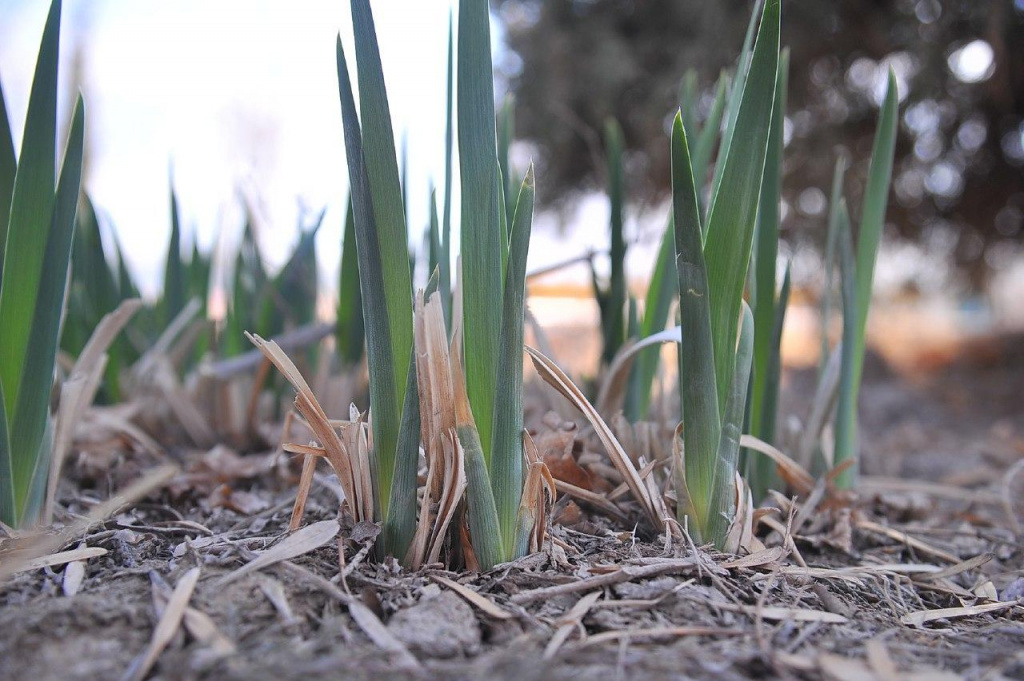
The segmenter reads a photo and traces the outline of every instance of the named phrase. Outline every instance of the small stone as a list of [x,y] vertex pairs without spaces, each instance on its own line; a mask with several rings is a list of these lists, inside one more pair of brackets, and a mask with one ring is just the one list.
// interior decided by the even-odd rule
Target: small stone
[[438,658],[448,658],[473,655],[479,652],[481,644],[481,630],[472,610],[459,596],[449,592],[444,592],[436,597],[424,600],[409,608],[396,613],[388,624],[390,631],[416,655]]
[[1024,598],[1024,578],[1017,578],[1004,589],[1000,600],[1005,602],[1018,600]]

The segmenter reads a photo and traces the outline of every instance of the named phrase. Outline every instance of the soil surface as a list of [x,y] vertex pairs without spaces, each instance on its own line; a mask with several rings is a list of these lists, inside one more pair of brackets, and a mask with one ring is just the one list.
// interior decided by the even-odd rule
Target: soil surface
[[[921,678],[1024,679],[1024,474],[1006,476],[1024,457],[1024,341],[1007,337],[931,374],[908,379],[870,362],[861,396],[865,484],[856,500],[830,494],[796,504],[807,511],[793,539],[794,552],[778,533],[761,531],[767,550],[741,559],[665,538],[560,498],[545,550],[485,573],[455,574],[433,565],[414,573],[372,558],[373,527],[342,527],[317,549],[229,580],[222,579],[285,538],[294,493],[294,473],[270,453],[238,458],[225,449],[177,453],[189,476],[99,524],[59,548],[98,547],[107,553],[77,563],[21,572],[0,585],[0,679],[118,679],[144,656],[172,590],[197,566],[201,573],[182,627],[176,627],[147,679],[423,678],[427,679],[826,678]],[[82,459],[68,469],[63,501],[69,523],[148,463],[121,458],[112,470]],[[338,502],[334,485],[327,475],[317,478],[303,523],[336,522]],[[803,415],[814,384],[811,373],[788,374],[782,412]],[[954,608],[932,621],[918,621],[918,612]],[[975,615],[961,608],[984,604]]]

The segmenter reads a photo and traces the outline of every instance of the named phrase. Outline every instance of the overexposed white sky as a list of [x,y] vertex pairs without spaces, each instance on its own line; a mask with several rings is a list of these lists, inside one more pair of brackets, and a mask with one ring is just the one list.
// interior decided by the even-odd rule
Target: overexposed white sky
[[[86,98],[89,165],[85,188],[116,230],[145,293],[157,293],[169,231],[168,178],[173,175],[186,231],[197,234],[201,248],[210,249],[218,239],[231,251],[242,229],[240,191],[261,201],[264,220],[261,245],[271,266],[283,263],[296,239],[300,210],[306,210],[306,224],[325,206],[328,210],[318,240],[324,280],[332,281],[339,260],[344,201],[348,186],[337,85],[335,43],[340,30],[353,69],[350,4],[341,0],[304,0],[298,4],[268,0],[64,0],[61,39],[62,119],[67,116],[74,56],[82,58],[82,87]],[[447,37],[451,0],[373,1],[398,150],[408,140],[411,238],[418,240],[427,219],[430,180],[443,187]],[[5,0],[0,7],[0,73],[18,148],[39,41],[49,0]]]

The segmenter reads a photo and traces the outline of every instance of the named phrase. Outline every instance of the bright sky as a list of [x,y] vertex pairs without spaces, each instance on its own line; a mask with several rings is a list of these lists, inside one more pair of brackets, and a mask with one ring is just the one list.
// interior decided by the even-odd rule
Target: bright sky
[[[336,75],[335,40],[340,30],[353,65],[349,3],[338,0],[305,0],[299,4],[268,0],[64,0],[62,30],[62,80],[69,91],[74,53],[82,50],[90,162],[86,186],[96,205],[111,219],[147,294],[158,290],[169,229],[168,176],[173,175],[187,229],[195,228],[202,248],[211,248],[219,234],[228,247],[238,239],[242,218],[238,195],[241,190],[262,201],[266,228],[260,236],[265,256],[274,265],[282,264],[294,243],[300,210],[307,210],[307,223],[323,206],[329,208],[317,242],[328,278],[337,270],[347,179]],[[450,0],[384,1],[373,2],[397,143],[408,140],[411,228],[415,239],[426,223],[429,181],[443,184],[444,129],[447,36]],[[7,0],[0,5],[0,72],[19,147],[30,82],[49,0]],[[64,118],[69,97],[63,93]]]

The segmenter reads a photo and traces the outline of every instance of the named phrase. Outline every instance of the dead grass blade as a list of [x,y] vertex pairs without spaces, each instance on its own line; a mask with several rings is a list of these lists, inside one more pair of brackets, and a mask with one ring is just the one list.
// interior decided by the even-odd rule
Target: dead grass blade
[[903,532],[879,524],[871,521],[861,519],[854,522],[854,526],[859,529],[881,535],[902,543],[908,547],[956,565],[961,562],[960,558],[949,553],[936,548]]
[[186,609],[200,575],[200,569],[196,567],[189,570],[178,582],[154,631],[148,647],[144,654],[133,663],[122,677],[122,681],[141,681],[146,677],[160,655],[179,629]]
[[426,562],[433,563],[439,559],[449,525],[467,484],[464,462],[464,451],[456,436],[455,396],[444,313],[439,295],[435,293],[425,300],[422,289],[416,297],[414,333],[417,377],[420,394],[421,436],[427,467],[426,485],[421,502],[418,523],[406,560],[415,571]]
[[749,486],[739,473],[736,473],[734,483],[736,509],[728,530],[723,549],[728,553],[738,554],[742,551],[748,553],[757,553],[764,549],[763,545],[754,534],[754,509],[752,492]]
[[[190,635],[195,639],[205,645],[219,657],[227,656],[236,653],[236,645],[220,631],[212,619],[205,613],[189,605],[184,611],[183,622]],[[166,610],[172,594],[167,587],[154,581],[153,588],[153,597],[157,612],[161,617]]]
[[716,603],[716,607],[725,610],[739,613],[769,621],[788,621],[815,622],[833,624],[842,624],[849,621],[847,617],[836,613],[812,609],[790,608],[770,606],[747,605],[728,603]]
[[518,514],[519,532],[528,531],[528,552],[535,552],[541,550],[548,525],[548,510],[556,497],[556,488],[555,481],[539,453],[537,446],[528,432],[524,430],[522,435],[523,439],[523,449],[526,467],[526,476]]
[[571,609],[556,621],[558,628],[545,648],[543,655],[543,659],[550,659],[556,654],[573,630],[582,626],[582,620],[601,596],[604,591],[598,590],[582,596]]
[[934,581],[947,578],[969,571],[974,570],[991,561],[995,556],[991,553],[984,553],[967,560],[933,573],[928,574],[925,578],[930,581]]
[[512,613],[496,604],[484,596],[466,586],[438,575],[429,575],[432,580],[449,588],[469,603],[487,615],[495,619],[502,620],[510,619],[514,617]]
[[786,556],[788,552],[784,547],[771,547],[743,557],[723,562],[719,566],[728,569],[747,569],[776,563]]
[[102,380],[108,359],[107,350],[130,319],[142,307],[142,301],[138,299],[124,300],[115,310],[102,318],[77,359],[68,379],[61,388],[60,404],[56,415],[52,454],[43,519],[48,520],[52,518],[57,486],[64,461],[71,446],[75,427],[85,411],[92,403]]
[[337,520],[325,520],[307,526],[290,535],[274,546],[258,555],[255,559],[216,581],[214,587],[219,589],[236,580],[246,575],[279,562],[287,561],[319,548],[334,538],[340,530]]
[[[309,386],[295,365],[274,341],[267,341],[246,331],[246,336],[275,366],[296,390],[295,408],[305,420],[323,449],[342,486],[350,512],[356,521],[373,522],[372,497],[366,498],[366,482],[363,478],[368,476],[370,462],[361,460],[364,455],[368,458],[368,452],[358,447],[351,449],[345,445],[320,405]],[[355,441],[358,446],[358,433]]]
[[749,434],[743,434],[740,439],[740,446],[756,451],[766,456],[776,464],[779,475],[801,496],[805,496],[811,492],[815,485],[814,479],[802,466],[775,447]]
[[75,561],[81,561],[107,554],[107,550],[99,547],[87,547],[50,554],[29,560],[12,570],[8,574],[13,574],[66,564]]
[[303,453],[303,464],[297,494],[289,524],[289,532],[295,532],[300,526],[306,503],[311,487],[318,458],[308,453]]
[[583,501],[592,505],[607,513],[615,519],[623,521],[627,518],[618,507],[614,504],[604,495],[582,488],[576,486],[556,478],[554,479],[556,491],[563,493],[576,499]]
[[901,617],[901,622],[908,626],[919,626],[932,621],[943,619],[952,619],[966,617],[995,612],[1021,606],[1021,601],[1010,601],[1006,602],[992,603],[970,606],[918,611],[910,613]]
[[67,597],[72,597],[78,593],[84,581],[85,573],[84,563],[81,561],[72,561],[65,567],[62,579],[62,592]]
[[[237,356],[203,365],[199,371],[205,377],[212,378],[219,381],[227,381],[237,376],[250,373],[259,367],[264,360],[264,355],[255,349]],[[278,344],[281,349],[286,352],[294,352],[316,344],[336,331],[336,324],[326,322],[317,322],[312,324],[292,329],[270,339]]]
[[652,499],[637,470],[622,447],[598,412],[579,389],[563,371],[549,359],[532,347],[525,346],[539,375],[580,411],[592,425],[596,434],[604,446],[613,464],[628,486],[635,499],[641,506],[650,521],[658,532],[665,530],[665,520],[670,516],[660,497]]
[[637,354],[644,349],[656,345],[668,343],[682,343],[681,327],[676,326],[630,344],[624,345],[615,356],[602,381],[596,402],[596,406],[599,412],[607,415],[616,410],[625,393],[630,372],[629,371]]
[[303,579],[346,606],[353,619],[367,637],[381,649],[395,654],[401,667],[420,668],[420,664],[404,644],[392,634],[369,608],[357,599],[341,590],[329,581],[293,563],[285,561],[280,566],[293,575]]
[[78,519],[59,532],[51,534],[37,533],[37,538],[31,545],[0,565],[0,583],[10,576],[20,571],[25,562],[53,553],[84,532],[95,523],[102,521],[126,506],[139,500],[168,483],[179,473],[178,466],[168,464],[152,470],[140,479],[107,500],[93,507],[87,515]]
[[935,668],[924,667],[919,669],[902,671],[893,677],[885,676],[883,671],[877,665],[879,661],[871,658],[871,652],[868,648],[868,662],[838,654],[824,653],[819,654],[815,662],[796,656],[787,656],[786,662],[795,669],[803,670],[808,673],[817,672],[825,678],[843,681],[878,679],[880,681],[962,681],[963,677],[959,674]]
[[667,559],[651,564],[638,566],[630,565],[619,567],[610,572],[583,579],[579,581],[517,593],[511,597],[513,603],[521,604],[554,598],[562,595],[594,590],[613,585],[665,574],[680,574],[698,571],[698,567],[707,570],[708,566],[699,564],[697,559],[688,558],[686,559]]
[[876,638],[869,641],[865,644],[865,651],[868,663],[872,668],[878,678],[882,681],[899,681],[900,677],[897,667],[889,652],[888,648],[885,643],[881,638]]
[[611,641],[628,640],[652,640],[671,639],[698,636],[714,637],[739,636],[749,635],[749,631],[709,627],[651,627],[653,628],[622,630],[618,631],[606,631],[589,637],[579,645],[583,647],[597,645]]

